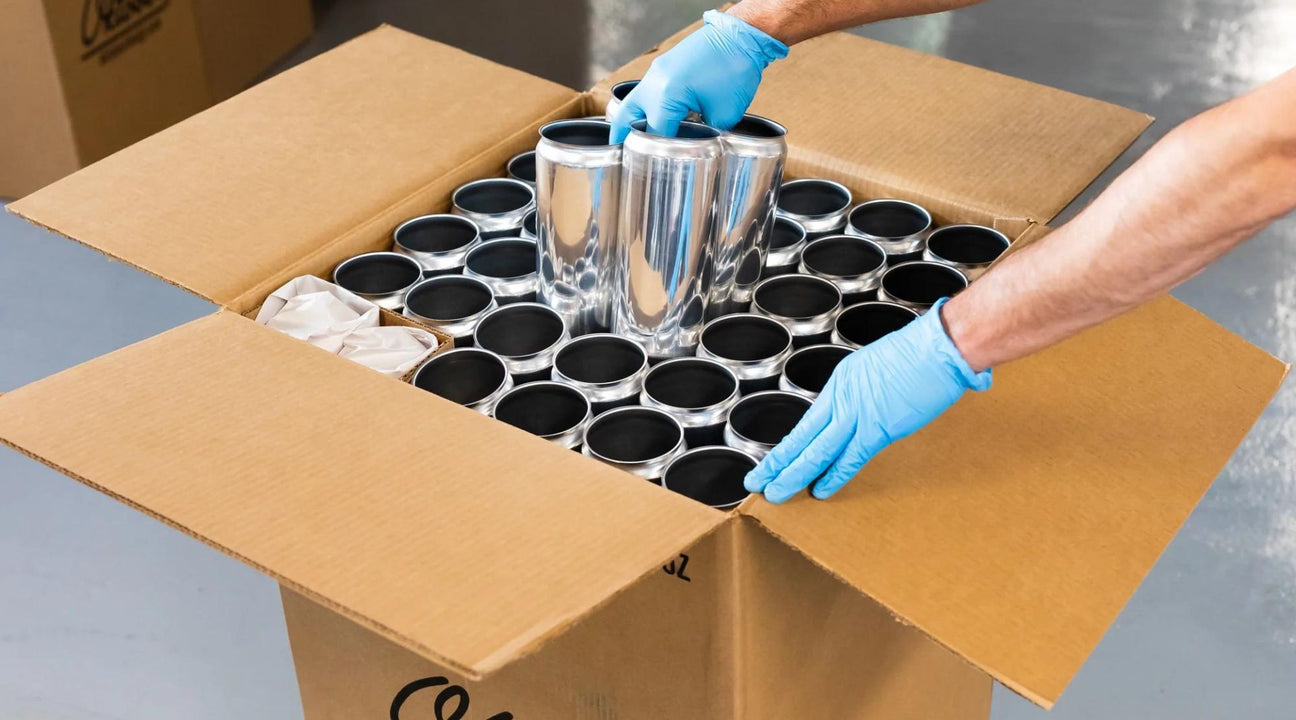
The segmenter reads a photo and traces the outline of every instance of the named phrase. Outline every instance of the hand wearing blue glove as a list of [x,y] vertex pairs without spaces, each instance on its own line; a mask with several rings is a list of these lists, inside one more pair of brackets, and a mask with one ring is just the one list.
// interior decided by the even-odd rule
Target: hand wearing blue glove
[[814,483],[813,497],[827,500],[853,478],[863,465],[889,444],[918,430],[958,400],[967,389],[984,390],[991,386],[991,371],[977,373],[970,367],[946,332],[940,317],[943,299],[916,321],[851,354],[839,364],[820,395],[798,425],[746,478],[746,489],[782,504]]
[[765,67],[789,53],[786,45],[737,17],[714,10],[703,13],[704,25],[655,60],[638,86],[626,97],[612,122],[611,140],[613,144],[622,142],[629,133],[631,123],[646,117],[649,131],[668,136],[676,135],[680,123],[692,112],[698,112],[705,122],[720,129],[728,129],[740,120],[753,99]]

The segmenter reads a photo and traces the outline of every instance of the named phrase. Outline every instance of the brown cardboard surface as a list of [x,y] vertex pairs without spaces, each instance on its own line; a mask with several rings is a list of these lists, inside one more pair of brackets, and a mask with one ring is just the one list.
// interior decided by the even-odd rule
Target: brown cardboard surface
[[925,429],[879,454],[831,503],[798,497],[783,507],[750,500],[743,510],[820,564],[1027,697],[1046,706],[1054,702],[1200,498],[1280,385],[1288,367],[1168,296],[1030,358],[996,369],[993,389],[967,397]]
[[[49,31],[64,87],[64,96],[81,164],[92,162],[207,107],[210,102],[191,0],[159,0],[147,3],[87,3],[62,0],[44,0]],[[101,12],[111,19],[100,19]]]
[[219,102],[247,88],[275,62],[309,37],[313,29],[313,13],[309,0],[193,0],[202,50],[205,74],[213,102]]
[[61,83],[47,25],[43,4],[39,2],[14,2],[5,5],[4,22],[0,24],[0,96],[6,100],[0,110],[0,123],[5,131],[0,134],[0,198],[19,197],[78,168],[71,126],[66,114]]
[[[9,206],[14,212],[227,307],[253,285],[383,211],[386,207],[486,150],[505,136],[578,95],[574,91],[387,26],[279,75],[238,96]],[[480,109],[487,104],[494,109],[484,117]]]
[[[709,720],[736,719],[732,686],[735,681],[731,613],[734,604],[731,555],[733,551],[732,523],[683,550],[670,567],[653,571],[536,654],[524,658],[481,681],[473,681],[402,648],[291,591],[283,591],[284,609],[306,720],[353,720],[357,718],[387,718],[399,692],[420,680],[429,679],[427,688],[413,691],[398,709],[399,720],[450,717],[457,701],[452,698],[439,716],[433,710],[438,696],[458,684],[469,702],[466,718],[485,720],[505,711],[518,718],[594,720]],[[678,569],[687,557],[682,580]],[[440,677],[447,682],[431,685],[431,680]]]
[[366,628],[466,676],[482,676],[527,653],[724,521],[726,516],[635,478],[226,312],[220,312],[7,394],[0,401],[0,437],[5,443],[205,541]]
[[[1147,127],[1152,118],[1128,109],[919,52],[843,33],[832,33],[793,47],[788,57],[769,66],[750,111],[773,119],[788,127],[788,174],[799,177],[823,177],[845,182],[863,198],[892,196],[923,202],[939,216],[987,222],[997,217],[1022,217],[1045,222],[1067,205]],[[604,104],[612,83],[643,76],[656,50],[630,63],[599,84]],[[684,36],[677,34],[657,48],[664,51]]]
[[786,720],[790,718],[823,718],[865,720],[985,720],[989,715],[993,682],[990,677],[915,628],[898,622],[884,607],[831,576],[748,520],[738,524],[740,595],[739,669],[742,691],[741,710],[735,717],[747,720]]

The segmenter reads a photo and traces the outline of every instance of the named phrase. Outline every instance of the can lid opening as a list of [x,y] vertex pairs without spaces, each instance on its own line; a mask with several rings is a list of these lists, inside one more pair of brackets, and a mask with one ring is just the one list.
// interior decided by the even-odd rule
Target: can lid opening
[[502,214],[522,209],[534,201],[534,195],[529,187],[519,181],[496,178],[479,181],[460,187],[453,195],[453,203],[465,211],[481,214]]
[[570,431],[581,423],[589,412],[589,404],[577,389],[560,384],[543,382],[522,385],[506,394],[495,407],[494,414],[496,419],[540,437],[549,437]]
[[754,115],[746,114],[729,132],[741,135],[759,138],[776,138],[786,136],[786,128],[766,118]]
[[678,408],[705,408],[721,403],[733,396],[737,389],[737,382],[731,373],[714,361],[698,358],[687,358],[660,364],[649,372],[644,381],[644,390],[653,400],[668,406]]
[[757,287],[753,301],[766,312],[782,317],[791,318],[807,318],[819,316],[834,310],[840,304],[840,294],[831,283],[814,277],[795,275],[786,275],[767,280]]
[[882,285],[888,295],[910,302],[930,305],[942,298],[952,296],[966,287],[967,283],[966,278],[957,270],[949,266],[928,262],[912,262],[895,266],[886,272],[882,279]]
[[931,225],[931,217],[926,211],[908,202],[893,200],[882,200],[863,203],[851,212],[849,222],[857,230],[867,235],[884,238],[905,238],[923,232]]
[[590,425],[585,437],[586,446],[600,456],[616,462],[632,463],[645,461],[660,457],[670,452],[682,442],[682,431],[678,424],[663,412],[647,408],[632,408],[607,412],[601,415]]
[[440,321],[451,321],[473,316],[487,309],[491,305],[492,295],[490,289],[480,282],[468,277],[450,275],[430,279],[415,286],[406,297],[405,305],[412,312],[421,317]]
[[970,265],[990,264],[1008,249],[1009,243],[1004,235],[990,228],[971,225],[946,226],[932,233],[928,240],[928,249],[936,256],[951,262]]
[[575,381],[594,384],[615,382],[629,377],[644,367],[647,361],[644,351],[632,341],[623,338],[607,336],[594,337],[587,336],[573,340],[560,349],[555,359],[555,366],[562,375]]
[[479,323],[474,336],[478,345],[507,357],[519,357],[535,354],[552,346],[561,339],[564,328],[563,322],[557,314],[545,307],[526,304],[506,305],[488,315]]
[[618,100],[624,100],[629,94],[640,82],[640,80],[630,80],[617,83],[611,88],[611,94]]
[[409,286],[422,277],[422,270],[416,261],[404,256],[387,253],[376,253],[369,255],[361,255],[346,261],[339,266],[335,274],[335,280],[337,284],[353,292],[370,295],[381,295],[399,291]]
[[437,215],[416,218],[406,222],[397,229],[395,235],[395,243],[412,251],[436,253],[460,249],[471,243],[480,233],[474,223],[466,218],[452,215]]
[[596,120],[568,120],[548,124],[541,128],[540,133],[543,138],[551,142],[571,145],[591,147],[605,147],[609,145],[611,126],[608,122]]
[[902,306],[884,302],[870,302],[849,307],[838,316],[835,327],[842,338],[854,344],[862,347],[870,344],[916,320],[917,316],[914,312]]
[[712,354],[729,360],[740,361],[756,361],[774,357],[791,347],[791,334],[784,325],[773,319],[754,315],[731,315],[714,321],[703,330],[700,342]]
[[529,182],[536,182],[536,170],[535,151],[530,151],[519,155],[510,160],[507,169],[510,175],[518,179]]
[[812,346],[799,351],[789,358],[784,368],[784,373],[788,380],[796,386],[809,392],[820,393],[837,366],[852,351],[848,348],[836,345],[824,345],[822,346]]
[[808,180],[785,183],[780,190],[778,201],[779,209],[792,214],[812,217],[828,215],[845,210],[851,202],[850,193],[836,183],[820,180]]
[[885,263],[886,255],[877,245],[863,238],[843,235],[824,238],[814,241],[805,248],[801,257],[807,267],[821,274],[837,277],[846,277],[860,275],[878,270]]
[[507,376],[507,369],[503,362],[491,353],[471,348],[447,352],[434,357],[419,370],[412,382],[415,386],[462,405],[472,405],[488,397],[502,386]]
[[663,484],[667,489],[713,507],[727,507],[741,502],[748,494],[744,484],[745,475],[757,466],[755,460],[741,451],[723,447],[709,447],[687,453],[672,463],[663,476]]
[[527,239],[515,238],[516,239],[496,240],[483,244],[471,251],[466,259],[466,265],[472,272],[482,276],[502,279],[522,277],[537,272],[537,251],[535,242]]
[[790,247],[805,239],[806,231],[800,224],[790,219],[782,217],[777,217],[774,222],[771,233],[771,240],[770,247],[775,250]]
[[777,391],[752,395],[740,401],[730,412],[729,423],[732,429],[741,436],[749,440],[767,445],[777,445],[796,425],[811,405],[809,399],[790,393]]

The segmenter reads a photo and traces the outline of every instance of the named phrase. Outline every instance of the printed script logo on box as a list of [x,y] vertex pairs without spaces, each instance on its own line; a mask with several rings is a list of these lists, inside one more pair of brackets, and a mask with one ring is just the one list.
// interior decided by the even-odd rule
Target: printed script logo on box
[[81,41],[84,48],[82,61],[98,55],[104,63],[125,49],[141,41],[160,26],[160,14],[169,4],[171,0],[84,0],[81,22]]

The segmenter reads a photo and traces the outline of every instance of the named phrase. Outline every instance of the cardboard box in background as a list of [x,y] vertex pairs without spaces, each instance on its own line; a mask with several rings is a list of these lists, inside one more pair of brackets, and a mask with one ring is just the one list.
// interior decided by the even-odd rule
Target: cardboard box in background
[[4,4],[5,17],[0,22],[0,148],[0,198],[21,196],[185,118],[247,87],[276,60],[310,36],[313,21],[309,0],[137,0],[130,2],[95,0],[16,0]]
[[[534,144],[544,122],[600,112],[611,82],[642,74],[654,50],[584,94],[384,26],[13,204],[11,211],[216,302],[221,311],[0,397],[0,441],[246,562],[280,582],[306,718],[678,720],[985,720],[993,678],[1046,708],[1060,695],[1273,395],[1287,372],[1283,364],[1168,296],[1030,358],[996,368],[994,391],[969,396],[920,432],[880,454],[830,503],[799,497],[780,507],[752,497],[731,513],[717,511],[256,324],[248,317],[279,284],[302,274],[324,275],[350,255],[388,247],[393,226],[417,213],[442,212],[459,183],[500,173],[508,157]],[[862,199],[895,196],[928,205],[940,223],[977,222],[1003,227],[1019,245],[1027,242],[1149,124],[1138,112],[842,33],[803,43],[768,72],[753,109],[789,127],[789,176],[837,179]]]

